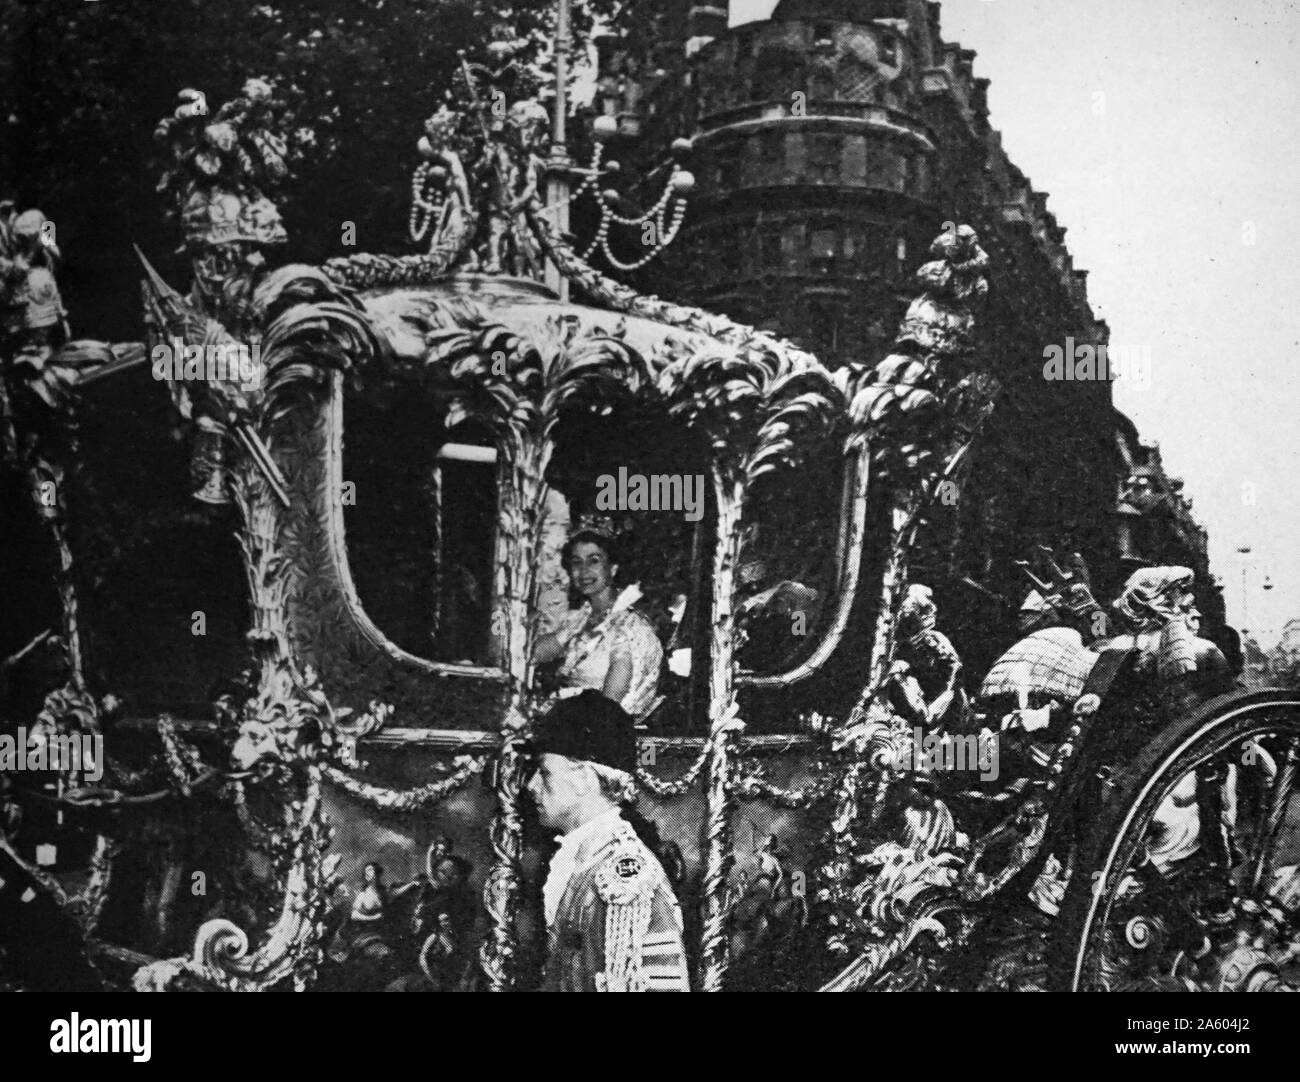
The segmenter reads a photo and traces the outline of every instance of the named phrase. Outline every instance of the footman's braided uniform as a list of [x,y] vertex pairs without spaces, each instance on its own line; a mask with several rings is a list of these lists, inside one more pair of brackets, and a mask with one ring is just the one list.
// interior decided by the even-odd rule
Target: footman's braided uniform
[[[576,844],[576,852],[561,851],[552,863],[551,877],[559,877],[560,896],[553,915],[548,912],[548,958],[544,988],[549,991],[690,991],[682,938],[682,920],[679,907],[660,863],[617,812],[611,812],[573,832],[584,835]],[[548,878],[548,894],[558,893]]]

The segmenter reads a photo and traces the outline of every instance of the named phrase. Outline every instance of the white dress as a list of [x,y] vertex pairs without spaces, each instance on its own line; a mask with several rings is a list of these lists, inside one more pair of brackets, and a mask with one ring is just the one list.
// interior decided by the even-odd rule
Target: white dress
[[625,588],[603,619],[593,622],[590,604],[586,603],[569,614],[556,632],[564,643],[564,652],[558,672],[564,687],[560,692],[561,697],[589,689],[602,691],[614,657],[625,655],[631,660],[632,672],[627,693],[618,701],[623,710],[634,718],[641,716],[652,705],[657,694],[663,655],[662,647],[651,621],[630,607],[641,595],[636,585]]

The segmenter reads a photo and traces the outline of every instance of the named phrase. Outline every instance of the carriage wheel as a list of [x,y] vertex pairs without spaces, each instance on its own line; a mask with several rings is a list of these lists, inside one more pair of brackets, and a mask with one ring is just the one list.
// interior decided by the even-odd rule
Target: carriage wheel
[[1222,696],[1165,730],[1123,771],[1115,775],[1097,827],[1083,847],[1053,930],[1053,954],[1056,986],[1070,990],[1195,990],[1300,991],[1300,794],[1296,783],[1300,757],[1300,696],[1293,692],[1265,691]]

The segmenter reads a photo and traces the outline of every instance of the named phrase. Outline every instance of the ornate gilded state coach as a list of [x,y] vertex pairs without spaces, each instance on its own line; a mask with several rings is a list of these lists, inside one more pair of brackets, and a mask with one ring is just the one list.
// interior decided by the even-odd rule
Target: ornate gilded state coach
[[[1111,607],[1097,603],[1082,564],[1040,553],[1026,633],[974,690],[924,585],[909,581],[908,552],[928,506],[956,477],[996,398],[996,380],[973,363],[978,305],[996,275],[971,228],[945,222],[888,357],[832,372],[793,345],[711,314],[640,295],[592,268],[566,231],[565,198],[548,198],[547,115],[533,101],[510,101],[490,67],[465,64],[462,101],[427,121],[411,223],[424,255],[357,255],[267,269],[285,235],[272,197],[294,158],[272,84],[255,79],[211,116],[193,91],[158,130],[173,159],[162,185],[177,209],[194,278],[181,294],[142,255],[145,340],[121,345],[69,339],[38,212],[7,213],[0,226],[7,317],[4,360],[5,459],[24,475],[57,561],[66,681],[46,697],[32,731],[104,737],[101,770],[56,770],[51,785],[5,781],[2,854],[52,907],[51,924],[94,981],[140,988],[526,988],[536,983],[538,865],[520,784],[533,721],[549,690],[534,657],[537,639],[568,606],[559,552],[573,522],[597,509],[601,478],[639,476],[665,497],[620,509],[636,576],[668,661],[655,699],[639,716],[639,783],[684,913],[695,987],[1015,987],[1290,988],[1297,941],[1292,795],[1300,746],[1300,701],[1282,692],[1236,693],[1221,654],[1197,635],[1188,573],[1177,567],[1138,572]],[[185,429],[191,485],[163,495],[211,507],[210,535],[243,565],[248,670],[189,692],[86,663],[74,546],[79,398],[149,370]],[[679,164],[645,216],[602,216],[598,242],[617,225],[672,240],[691,181]],[[689,513],[672,494],[699,477],[703,502]],[[600,163],[564,174],[595,185]],[[832,660],[856,682],[826,679]]]

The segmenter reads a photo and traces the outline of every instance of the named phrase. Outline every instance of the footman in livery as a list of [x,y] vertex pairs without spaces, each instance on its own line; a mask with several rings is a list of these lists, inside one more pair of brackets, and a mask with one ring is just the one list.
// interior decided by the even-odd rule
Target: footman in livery
[[653,827],[633,808],[636,740],[630,720],[600,694],[590,691],[563,701],[536,723],[534,769],[526,787],[544,827],[561,832],[558,851],[551,861],[543,893],[549,944],[543,987],[549,991],[690,991],[683,941],[681,911],[663,867],[647,842],[658,843]]

